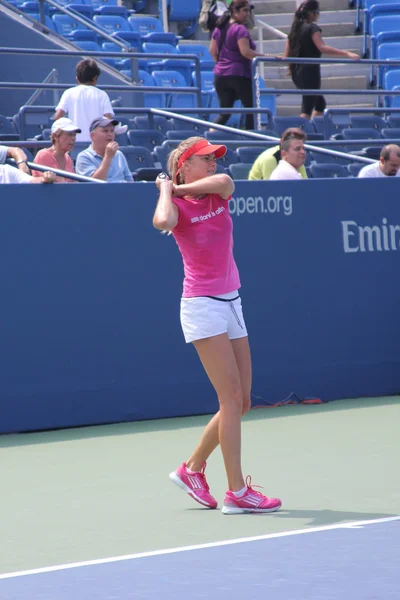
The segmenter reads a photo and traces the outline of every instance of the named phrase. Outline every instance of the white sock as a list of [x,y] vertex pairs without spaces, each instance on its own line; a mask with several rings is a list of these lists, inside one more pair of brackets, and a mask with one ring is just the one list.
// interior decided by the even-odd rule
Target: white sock
[[187,466],[186,469],[189,474],[195,474],[200,472],[198,471],[193,471],[188,468]]
[[238,491],[234,491],[232,492],[236,498],[240,498],[245,494],[247,490],[247,486],[244,487],[244,488]]

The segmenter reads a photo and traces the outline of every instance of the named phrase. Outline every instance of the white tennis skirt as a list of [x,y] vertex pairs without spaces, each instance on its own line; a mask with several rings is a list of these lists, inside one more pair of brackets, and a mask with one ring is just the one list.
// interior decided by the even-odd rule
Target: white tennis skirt
[[228,334],[229,339],[236,339],[248,336],[243,316],[241,300],[237,290],[229,293],[213,297],[204,297],[182,298],[180,314],[182,327],[186,343],[190,343],[194,341],[226,333]]

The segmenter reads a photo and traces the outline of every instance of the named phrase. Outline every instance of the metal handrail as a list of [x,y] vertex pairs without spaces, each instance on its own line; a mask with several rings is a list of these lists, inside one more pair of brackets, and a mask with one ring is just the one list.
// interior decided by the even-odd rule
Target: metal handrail
[[[153,114],[168,117],[170,117],[209,127],[211,124],[213,129],[224,131],[255,139],[277,142],[278,145],[281,142],[279,137],[242,130],[214,123],[210,124],[210,122],[200,119],[174,113],[160,109],[149,109]],[[309,150],[323,154],[335,156],[351,160],[370,164],[376,162],[375,160],[365,157],[350,154],[338,151],[334,151],[326,148],[322,148],[309,144],[304,144],[304,147]],[[253,109],[238,109],[242,112],[249,112]]]
[[[49,83],[54,78],[53,84],[54,83],[56,83],[58,78],[58,73],[57,69],[53,68],[44,79],[42,83]],[[26,102],[25,105],[28,106],[33,105],[33,104],[38,98],[41,94],[42,90],[37,89],[32,95]],[[57,103],[56,100],[56,92],[54,91],[53,99],[55,104]]]
[[107,183],[106,181],[73,173],[63,170],[34,163],[35,162],[27,161],[27,165],[30,169],[42,172],[50,171],[59,176],[75,180],[79,182],[98,183]]
[[[148,91],[152,91],[160,93],[172,91],[176,93],[189,93],[196,94],[198,108],[201,108],[201,79],[200,60],[197,55],[186,54],[179,56],[175,54],[153,53],[147,53],[127,52],[125,53],[125,57],[132,58],[143,58],[150,59],[155,58],[179,60],[189,60],[194,62],[195,72],[196,86],[185,88],[171,88],[144,86],[140,86],[135,82],[130,82],[124,85],[102,85],[101,89],[112,91],[139,92]],[[84,56],[105,57],[103,56],[121,58],[121,52],[77,51],[70,51],[50,49],[32,49],[0,47],[0,54],[9,54],[63,56]],[[0,82],[0,87],[7,88],[12,88],[29,89],[34,86],[45,89],[67,89],[72,84],[37,84],[17,82]]]

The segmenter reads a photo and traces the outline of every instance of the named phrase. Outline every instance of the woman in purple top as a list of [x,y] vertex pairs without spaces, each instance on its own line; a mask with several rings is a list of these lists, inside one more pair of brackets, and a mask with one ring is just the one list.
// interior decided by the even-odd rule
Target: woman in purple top
[[[239,98],[245,108],[253,107],[251,68],[251,60],[255,57],[267,55],[255,52],[256,47],[245,25],[250,15],[251,7],[247,0],[233,0],[228,9],[220,18],[212,35],[210,46],[210,52],[216,62],[214,70],[214,85],[218,96],[220,107],[225,108],[233,107],[235,101]],[[246,129],[254,129],[254,117],[249,112],[246,116],[245,125]],[[230,114],[220,114],[214,122],[223,125],[230,119]]]

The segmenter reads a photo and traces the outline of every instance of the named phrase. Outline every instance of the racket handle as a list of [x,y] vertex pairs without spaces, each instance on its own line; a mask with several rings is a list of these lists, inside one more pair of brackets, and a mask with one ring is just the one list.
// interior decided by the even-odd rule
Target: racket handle
[[158,178],[163,180],[168,179],[169,179],[169,177],[166,172],[161,172],[158,176]]

